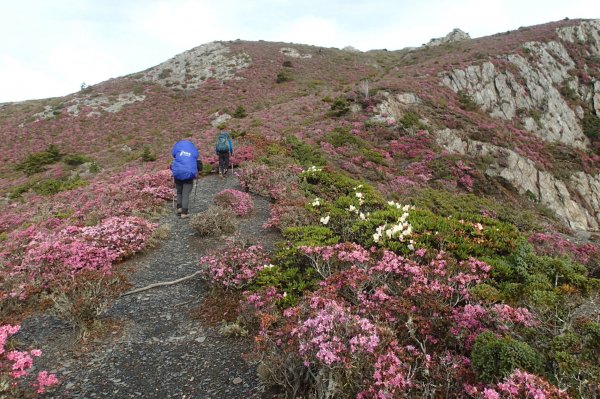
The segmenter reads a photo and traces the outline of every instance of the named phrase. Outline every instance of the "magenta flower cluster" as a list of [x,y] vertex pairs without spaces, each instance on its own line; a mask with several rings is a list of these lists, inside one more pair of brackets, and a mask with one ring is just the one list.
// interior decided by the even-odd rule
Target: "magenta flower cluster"
[[[0,325],[0,386],[4,383],[8,384],[9,388],[13,390],[17,387],[24,377],[28,375],[30,370],[33,366],[34,361],[34,357],[39,357],[43,353],[38,349],[33,349],[29,351],[11,350],[7,352],[6,347],[9,337],[17,333],[20,329],[20,325]],[[40,394],[45,392],[48,387],[58,384],[58,380],[54,374],[50,374],[46,371],[41,371],[37,374],[36,381],[32,382],[32,387]]]
[[239,289],[243,288],[253,281],[259,271],[263,269],[268,263],[268,259],[261,245],[253,245],[246,248],[242,248],[230,242],[227,246],[214,250],[208,255],[202,257],[199,261],[199,266],[201,275],[212,283],[225,289],[235,288]]
[[231,210],[238,216],[245,216],[251,213],[254,208],[252,197],[247,193],[233,189],[226,189],[216,194],[213,200],[216,204]]

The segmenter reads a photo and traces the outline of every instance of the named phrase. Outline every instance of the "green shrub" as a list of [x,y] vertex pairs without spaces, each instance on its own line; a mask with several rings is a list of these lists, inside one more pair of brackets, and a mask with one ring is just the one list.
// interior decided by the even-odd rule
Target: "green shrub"
[[285,246],[287,247],[310,246],[322,246],[331,245],[337,243],[338,239],[330,228],[322,226],[318,226],[310,225],[312,226],[292,227],[288,228],[283,231],[283,237],[288,241]]
[[238,118],[245,118],[247,115],[247,113],[245,109],[242,105],[238,105],[236,109],[232,115],[233,117]]
[[280,84],[288,81],[291,81],[292,79],[291,73],[287,70],[283,70],[278,73],[276,77],[276,83]]
[[340,117],[346,114],[350,111],[350,105],[348,101],[345,97],[341,96],[340,96],[335,99],[331,105],[330,111],[329,111],[328,115],[338,117]]
[[290,136],[286,139],[286,143],[291,146],[291,156],[296,160],[303,166],[321,166],[326,164],[326,160],[320,150],[303,142],[295,136]]
[[98,173],[100,169],[100,168],[96,162],[92,162],[91,166],[90,164],[89,172],[92,173]]
[[308,267],[303,271],[297,267],[283,267],[278,265],[276,266],[262,269],[256,277],[254,284],[250,286],[250,290],[257,291],[264,287],[273,287],[277,288],[278,292],[285,292],[286,296],[279,301],[279,306],[285,308],[295,306],[306,291],[311,291],[317,288],[318,279],[317,274],[312,268]]
[[583,132],[586,136],[593,140],[600,138],[600,118],[592,113],[588,111],[586,111],[583,118],[582,122],[582,126]]
[[156,160],[156,156],[146,144],[143,148],[143,149],[142,153],[140,157],[143,162],[151,162]]
[[526,343],[509,337],[498,338],[493,332],[484,332],[477,337],[473,346],[471,354],[471,365],[477,376],[480,381],[490,383],[497,382],[510,375],[516,367],[533,373],[540,373],[543,369],[543,356]]
[[406,130],[411,129],[423,130],[428,127],[422,123],[419,118],[419,115],[412,111],[408,111],[410,112],[405,113],[402,117],[398,122],[399,126]]
[[372,186],[363,182],[349,177],[339,172],[331,170],[317,170],[313,171],[306,171],[300,175],[302,188],[307,193],[328,200],[334,201],[342,196],[355,195],[356,189],[359,189],[365,196],[365,202],[383,204],[384,201],[380,193],[375,190]]
[[367,148],[361,148],[361,153],[367,161],[369,161],[379,165],[387,165],[387,163],[383,155],[377,151],[373,149]]
[[354,146],[358,148],[364,147],[366,144],[364,140],[350,133],[350,128],[346,127],[337,127],[331,132],[326,134],[323,139],[337,148],[348,144]]
[[460,91],[456,94],[458,94],[458,99],[460,107],[464,110],[469,111],[475,111],[479,109],[479,105],[475,102],[469,93],[462,91]]
[[42,180],[36,183],[31,186],[34,192],[40,195],[51,195],[55,194],[59,192],[71,190],[80,187],[82,187],[88,184],[86,181],[76,178],[77,179],[62,180],[52,179],[48,179]]
[[514,225],[522,231],[529,231],[538,229],[537,217],[533,212],[520,209],[512,204],[498,203],[488,199],[472,194],[455,194],[440,190],[425,189],[414,192],[402,199],[403,202],[412,204],[421,209],[427,209],[441,216],[447,217],[450,216],[456,219],[467,219],[473,222],[482,221],[485,214],[488,214],[501,221]]
[[70,166],[77,166],[83,164],[87,162],[91,162],[93,160],[88,156],[80,154],[67,154],[62,157],[62,162]]
[[24,172],[28,176],[45,171],[45,166],[55,163],[61,159],[61,155],[59,150],[56,145],[50,144],[48,148],[45,151],[28,155],[25,160],[16,165],[15,169]]

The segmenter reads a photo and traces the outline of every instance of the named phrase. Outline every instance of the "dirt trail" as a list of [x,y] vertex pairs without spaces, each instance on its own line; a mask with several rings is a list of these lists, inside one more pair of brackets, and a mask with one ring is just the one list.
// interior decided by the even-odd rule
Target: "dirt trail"
[[[41,348],[45,354],[35,363],[37,367],[56,373],[62,384],[44,397],[51,398],[258,398],[265,397],[260,390],[254,367],[243,360],[242,355],[250,351],[251,343],[249,339],[220,336],[217,327],[210,327],[190,317],[190,310],[196,308],[206,296],[208,288],[200,279],[194,278],[175,285],[157,288],[120,298],[103,318],[118,328],[102,337],[87,342],[85,351],[69,326],[48,315],[40,315],[24,321],[19,338],[22,343]],[[197,270],[198,259],[213,248],[223,245],[223,238],[201,238],[195,235],[187,220],[182,220],[170,213],[159,222],[171,224],[170,236],[159,247],[130,261],[128,265],[135,272],[129,278],[135,288],[158,282],[173,280],[191,274]],[[261,226],[269,217],[269,203],[265,198],[253,197],[255,208],[253,216],[242,219],[238,231],[253,242],[259,242],[270,249],[279,236],[272,230],[265,230]],[[209,176],[200,180],[196,197],[191,207],[191,214],[206,210],[215,194],[226,188],[240,188],[235,178],[220,179],[216,176]]]

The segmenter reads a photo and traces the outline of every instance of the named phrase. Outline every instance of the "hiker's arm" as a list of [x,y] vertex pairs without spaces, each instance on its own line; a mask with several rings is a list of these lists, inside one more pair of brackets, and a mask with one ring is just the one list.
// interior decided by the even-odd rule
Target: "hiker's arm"
[[229,146],[230,154],[233,155],[233,146],[231,138],[229,141]]

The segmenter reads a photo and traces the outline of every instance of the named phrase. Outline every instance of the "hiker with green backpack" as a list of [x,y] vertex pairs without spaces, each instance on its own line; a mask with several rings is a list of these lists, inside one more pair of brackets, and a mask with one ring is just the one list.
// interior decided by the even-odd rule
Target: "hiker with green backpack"
[[218,134],[215,150],[219,160],[219,174],[222,179],[225,176],[228,170],[229,166],[229,159],[230,155],[233,155],[233,146],[231,138],[228,132],[222,131]]

